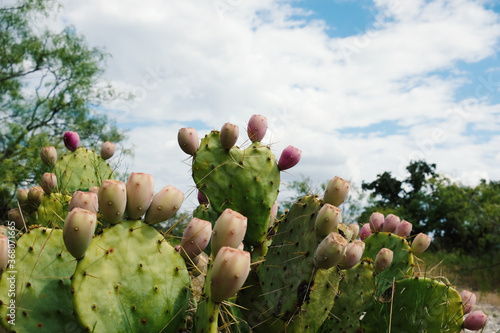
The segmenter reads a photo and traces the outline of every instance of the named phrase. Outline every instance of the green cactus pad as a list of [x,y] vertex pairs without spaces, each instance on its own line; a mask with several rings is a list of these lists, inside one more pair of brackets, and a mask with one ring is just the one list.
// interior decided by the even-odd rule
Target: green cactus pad
[[103,179],[113,179],[113,171],[104,159],[94,152],[81,147],[78,148],[78,149],[59,158],[54,168],[54,172],[57,177],[59,190],[60,188],[62,193],[73,193],[78,190],[85,191],[94,186],[100,186]]
[[257,141],[244,150],[234,147],[229,150],[225,150],[220,143],[220,132],[214,130],[202,140],[200,147],[193,160],[192,171],[196,186],[208,199],[213,210],[220,214],[228,207],[248,217],[248,226],[244,241],[247,245],[258,246],[265,240],[268,228],[271,209],[277,197],[280,183],[280,172],[275,158],[269,147],[262,145]]
[[181,256],[166,242],[161,234],[153,228],[140,221],[125,221],[117,225],[105,230],[93,239],[84,257],[78,263],[72,282],[74,308],[79,320],[84,327],[94,332],[175,332],[182,323],[185,317],[190,297],[190,280],[187,268]]
[[332,308],[334,307],[335,299],[339,289],[339,283],[341,275],[337,267],[332,267],[331,269],[318,271],[315,277],[314,283],[311,287],[309,298],[302,306],[300,310],[293,318],[293,319],[287,327],[286,332],[290,333],[294,332],[298,333],[305,332],[318,332],[320,328],[331,312]]
[[361,323],[365,333],[378,333],[389,332],[389,324],[391,332],[406,332],[410,333],[433,332],[447,333],[460,332],[463,324],[463,313],[461,305],[461,298],[457,291],[448,284],[443,282],[427,278],[412,278],[396,281],[395,290],[391,287],[387,289],[381,297],[379,302],[373,303]]
[[307,196],[294,203],[284,220],[280,224],[276,235],[266,255],[266,261],[259,266],[258,273],[264,295],[271,308],[270,312],[286,321],[299,311],[303,303],[308,299],[311,287],[314,283],[314,279],[316,270],[313,264],[313,257],[317,242],[314,226],[317,213],[321,205],[320,201],[312,196]]
[[331,314],[324,323],[319,332],[328,332],[332,333],[336,332],[357,333],[360,325],[360,318],[367,307],[373,300],[373,294],[375,287],[375,273],[373,263],[369,260],[363,260],[354,267],[350,269],[342,271],[343,275],[339,285],[339,290]]
[[[76,268],[76,262],[65,248],[61,229],[36,228],[29,231],[19,238],[15,251],[15,264],[6,270],[3,274],[0,281],[0,322],[5,329],[21,333],[44,332],[65,332],[68,326],[77,327],[76,320],[72,313],[71,286],[70,278]],[[9,324],[10,309],[7,307],[15,300],[15,314],[14,325]],[[10,284],[15,280],[15,288]]]
[[60,193],[54,192],[49,195],[45,195],[42,204],[38,207],[36,223],[45,226],[51,227],[56,226],[62,228],[64,224],[64,221],[68,213],[68,207],[71,200],[70,196]]
[[364,240],[366,246],[363,254],[363,258],[367,257],[374,261],[379,251],[383,248],[387,248],[393,251],[393,260],[390,266],[379,274],[377,276],[377,286],[375,292],[377,297],[389,287],[391,286],[394,280],[399,280],[413,275],[414,262],[414,258],[409,245],[405,239],[394,234],[383,232],[378,232],[373,234]]

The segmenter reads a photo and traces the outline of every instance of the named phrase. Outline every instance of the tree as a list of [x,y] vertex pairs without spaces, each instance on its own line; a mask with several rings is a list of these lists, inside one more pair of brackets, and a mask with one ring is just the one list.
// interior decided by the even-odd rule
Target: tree
[[14,197],[15,189],[27,178],[29,183],[35,181],[44,170],[45,166],[40,163],[39,152],[42,146],[57,144],[61,145],[63,132],[70,130],[79,132],[85,146],[96,146],[99,141],[111,141],[118,142],[123,139],[123,133],[118,131],[115,124],[97,108],[105,101],[117,97],[112,87],[103,83],[102,77],[104,62],[107,56],[102,50],[88,46],[84,37],[76,33],[74,27],[67,27],[59,32],[55,32],[41,25],[59,5],[53,0],[18,0],[10,6],[4,5],[0,9],[0,144],[0,178],[3,182],[0,186],[0,218],[4,219],[8,208]]

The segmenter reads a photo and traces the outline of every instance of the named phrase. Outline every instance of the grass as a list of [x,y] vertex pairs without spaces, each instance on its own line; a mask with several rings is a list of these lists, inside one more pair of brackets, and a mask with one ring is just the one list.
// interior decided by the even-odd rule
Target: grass
[[490,254],[477,257],[456,252],[426,252],[418,257],[424,261],[425,265],[419,260],[419,264],[415,271],[423,275],[425,274],[433,276],[444,276],[461,291],[463,289],[479,292],[481,302],[485,302],[491,304],[500,305],[500,265],[500,254]]

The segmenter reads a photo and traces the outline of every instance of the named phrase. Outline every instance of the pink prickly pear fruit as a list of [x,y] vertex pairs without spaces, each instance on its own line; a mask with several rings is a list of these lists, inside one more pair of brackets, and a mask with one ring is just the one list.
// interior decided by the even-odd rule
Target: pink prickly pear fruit
[[155,194],[145,216],[145,222],[152,225],[167,220],[171,217],[178,211],[181,206],[184,199],[184,193],[171,185],[167,185],[162,188],[159,192]]
[[463,290],[460,294],[462,301],[463,313],[466,314],[470,312],[475,305],[476,303],[476,294],[467,290]]
[[69,204],[68,211],[72,211],[73,209],[77,207],[81,208],[97,213],[98,209],[98,195],[91,192],[76,191],[73,195]]
[[431,238],[427,235],[423,233],[419,233],[414,239],[411,245],[412,252],[417,255],[422,254],[429,247],[431,240]]
[[400,222],[401,221],[399,217],[393,214],[390,214],[386,216],[382,225],[382,231],[384,232],[388,232],[393,233],[396,229]]
[[369,220],[369,224],[372,232],[376,232],[381,231],[382,226],[384,222],[384,216],[383,214],[378,212],[373,212],[375,213],[372,213]]
[[211,298],[215,303],[219,303],[230,298],[242,287],[248,276],[250,269],[250,253],[230,247],[224,246],[218,252],[216,256],[212,267],[210,284],[211,292]]
[[52,167],[56,164],[57,160],[57,152],[54,146],[49,146],[47,147],[42,147],[40,151],[40,155],[42,162],[46,165],[50,167]]
[[332,232],[327,236],[323,239],[316,249],[313,260],[315,267],[322,269],[328,269],[340,263],[345,253],[348,242],[345,238],[338,233]]
[[465,329],[472,330],[480,330],[484,328],[488,320],[488,316],[482,311],[480,310],[476,310],[468,315],[464,320],[463,325]]
[[116,145],[114,143],[107,141],[103,143],[101,147],[100,156],[105,160],[109,159],[110,158],[114,155],[116,149]]
[[364,242],[358,241],[356,242],[352,242],[347,245],[346,248],[344,255],[338,265],[342,269],[349,269],[355,266],[360,260],[362,256],[364,249]]
[[348,242],[352,240],[353,240],[353,236],[354,234],[353,230],[349,228],[349,227],[342,223],[339,223],[337,229],[337,230]]
[[56,189],[57,185],[57,178],[55,174],[51,173],[44,173],[42,176],[41,180],[40,185],[44,192],[49,195],[51,193]]
[[18,189],[16,192],[16,197],[18,204],[19,205],[21,209],[26,209],[29,205],[28,197],[29,189]]
[[183,236],[181,242],[181,247],[180,252],[186,261],[190,261],[199,255],[207,246],[210,240],[212,231],[212,226],[210,222],[196,218],[193,218],[189,223],[184,231]]
[[356,223],[352,223],[348,225],[348,228],[352,230],[353,232],[353,234],[352,239],[356,239],[359,235],[360,229],[359,225]]
[[42,203],[44,196],[44,190],[39,186],[35,186],[31,188],[30,187],[28,194],[28,199],[30,206],[36,209]]
[[147,211],[151,204],[154,193],[154,180],[152,175],[144,173],[131,173],[126,184],[127,201],[126,210],[128,218],[133,220],[140,219]]
[[301,157],[302,151],[297,148],[290,145],[284,149],[281,155],[279,160],[278,165],[279,170],[283,171],[289,169],[293,167],[299,162]]
[[371,228],[369,223],[366,223],[361,227],[359,235],[361,240],[363,240],[369,237],[372,233]]
[[253,115],[250,119],[248,123],[247,132],[249,139],[253,142],[260,142],[264,137],[267,131],[268,126],[267,125],[267,118],[261,115]]
[[278,211],[278,203],[276,200],[271,209],[269,223],[268,227],[272,227],[274,225]]
[[211,249],[214,256],[216,256],[219,250],[224,246],[228,246],[236,249],[244,239],[247,227],[247,218],[241,214],[228,208],[229,209],[224,210],[215,223],[212,234]]
[[197,198],[200,205],[202,204],[207,205],[209,204],[209,202],[206,196],[200,191],[198,191]]
[[69,131],[64,134],[63,139],[65,145],[67,149],[73,152],[78,148],[80,140],[79,136],[77,132]]
[[96,213],[90,211],[82,208],[77,207],[67,214],[63,228],[63,239],[66,247],[72,256],[78,259],[83,257],[91,241],[94,234],[97,222],[96,219]]
[[244,246],[243,242],[241,243],[240,244],[237,249],[240,250],[244,250]]
[[231,149],[236,143],[239,136],[239,127],[236,125],[229,123],[225,123],[222,127],[220,133],[220,138],[222,147],[227,150]]
[[374,263],[374,265],[375,271],[379,273],[386,269],[392,263],[393,259],[393,251],[390,251],[392,250],[386,248],[382,248],[376,256]]
[[123,217],[126,208],[127,200],[126,188],[126,184],[120,181],[116,180],[103,180],[99,189],[98,198],[98,203],[101,214],[104,220],[111,224],[115,224],[119,222]]
[[393,232],[397,235],[401,237],[405,237],[409,236],[412,230],[412,224],[409,222],[405,220],[402,220],[398,225],[395,231]]
[[349,191],[350,183],[347,181],[337,176],[329,181],[324,194],[324,202],[332,205],[338,207],[342,204],[347,196]]
[[187,154],[192,155],[194,156],[199,147],[199,143],[200,144],[198,135],[195,129],[191,127],[192,128],[181,128],[178,133],[178,142],[182,150]]
[[99,188],[98,186],[94,186],[90,188],[88,192],[98,194],[99,192]]
[[24,229],[25,225],[25,220],[24,222],[23,216],[19,208],[15,208],[8,211],[8,219],[9,221],[13,221],[15,223],[15,227],[17,230],[21,230]]
[[6,235],[0,234],[0,273],[6,269],[8,265],[9,261],[9,252],[8,254],[9,246],[9,239]]
[[331,233],[337,230],[338,225],[341,219],[341,210],[333,205],[326,203],[319,211],[316,218],[315,222],[315,226],[316,234],[318,240],[322,240]]

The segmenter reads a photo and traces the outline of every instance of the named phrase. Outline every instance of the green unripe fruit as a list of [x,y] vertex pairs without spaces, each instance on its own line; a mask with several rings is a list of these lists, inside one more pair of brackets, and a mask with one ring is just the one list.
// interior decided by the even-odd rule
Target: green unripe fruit
[[184,199],[184,193],[173,186],[168,185],[163,187],[159,192],[155,194],[145,216],[145,222],[149,224],[155,224],[166,220],[175,215],[181,206]]
[[154,193],[154,181],[152,175],[143,173],[131,173],[127,182],[126,185],[127,200],[126,211],[128,218],[133,220],[140,219],[150,207]]
[[66,247],[72,256],[78,259],[82,258],[92,239],[94,234],[97,222],[95,213],[78,207],[76,207],[70,212],[69,212],[66,218],[63,229],[63,237]]
[[123,217],[126,207],[127,201],[126,186],[123,182],[116,180],[104,180],[101,184],[98,195],[98,201],[101,214],[106,221],[111,224],[115,224],[119,222]]

